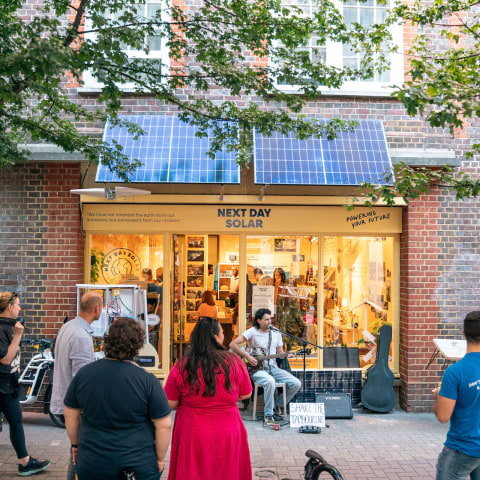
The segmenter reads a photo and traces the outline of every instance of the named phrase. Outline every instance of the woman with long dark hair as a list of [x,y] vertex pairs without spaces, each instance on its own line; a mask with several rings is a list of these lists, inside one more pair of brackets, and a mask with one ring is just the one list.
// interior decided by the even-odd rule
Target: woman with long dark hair
[[208,317],[200,317],[192,333],[191,346],[184,358],[177,362],[170,373],[165,388],[170,407],[176,411],[172,442],[168,480],[250,480],[252,476],[250,457],[246,431],[237,406],[237,401],[251,397],[252,386],[245,365],[236,354],[227,352],[223,344],[224,337],[222,327],[216,319]]

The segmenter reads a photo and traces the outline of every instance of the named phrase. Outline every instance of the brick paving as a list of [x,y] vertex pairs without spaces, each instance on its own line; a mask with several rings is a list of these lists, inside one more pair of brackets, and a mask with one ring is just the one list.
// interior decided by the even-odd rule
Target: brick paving
[[[300,434],[297,429],[292,429],[286,426],[279,431],[263,427],[261,421],[253,422],[242,412],[248,432],[255,480],[266,478],[277,480],[301,480],[305,461],[304,453],[308,449],[315,449],[339,469],[346,480],[380,479],[397,480],[421,480],[434,479],[436,459],[444,441],[448,425],[441,425],[430,413],[409,413],[399,410],[386,414],[376,414],[366,413],[361,410],[354,410],[354,417],[350,420],[327,420],[328,428],[324,428],[320,434]],[[31,477],[38,480],[66,478],[69,443],[64,430],[55,427],[46,415],[34,413],[24,413],[24,422],[28,448],[32,455],[40,459],[50,458],[52,464],[47,472]],[[20,478],[17,474],[16,458],[8,439],[8,424],[4,424],[3,430],[0,434],[0,480]],[[166,480],[166,473],[161,477]]]

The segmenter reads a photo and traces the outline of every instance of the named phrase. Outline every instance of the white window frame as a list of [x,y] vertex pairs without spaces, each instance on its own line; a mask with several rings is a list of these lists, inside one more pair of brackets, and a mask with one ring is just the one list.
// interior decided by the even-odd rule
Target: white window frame
[[[390,80],[387,82],[373,81],[345,81],[340,89],[335,89],[322,86],[317,87],[319,92],[326,95],[353,96],[382,96],[389,97],[394,90],[391,85],[403,85],[404,81],[403,31],[402,24],[396,24],[391,27],[392,41],[398,47],[398,51],[391,54]],[[342,68],[343,64],[343,44],[331,41],[327,41],[326,46],[326,65]],[[300,94],[302,93],[299,85],[281,85],[276,82],[276,88],[281,91],[294,94]],[[343,3],[337,0],[334,0],[335,5],[342,13],[343,9]]]
[[[168,72],[170,69],[170,59],[169,50],[166,45],[166,38],[161,38],[161,46],[160,50],[151,51],[147,54],[144,50],[128,50],[124,51],[129,58],[144,58],[153,60],[158,59],[161,61],[163,69]],[[87,70],[83,72],[83,86],[78,89],[79,93],[98,92],[103,88],[104,84],[97,79],[91,70]],[[123,92],[133,92],[137,91],[134,82],[126,82],[118,85]],[[85,30],[89,32],[93,27],[87,13],[85,23]],[[146,10],[148,4],[157,3],[164,5],[160,0],[146,0],[143,6]],[[86,33],[85,37],[90,40],[94,41],[97,36],[97,32]],[[163,6],[161,12],[162,19],[165,20],[167,15]],[[161,83],[166,82],[166,78],[160,78]]]

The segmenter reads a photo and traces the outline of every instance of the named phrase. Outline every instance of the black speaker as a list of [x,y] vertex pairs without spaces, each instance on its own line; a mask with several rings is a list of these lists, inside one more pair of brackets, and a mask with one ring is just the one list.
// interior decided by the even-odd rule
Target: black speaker
[[316,393],[315,399],[316,403],[324,403],[325,417],[327,419],[341,418],[350,419],[353,417],[351,398],[351,393]]

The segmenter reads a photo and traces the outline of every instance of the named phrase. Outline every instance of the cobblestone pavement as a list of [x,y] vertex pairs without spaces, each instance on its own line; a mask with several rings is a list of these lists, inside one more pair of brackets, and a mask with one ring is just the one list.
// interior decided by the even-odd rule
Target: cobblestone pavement
[[[386,414],[374,414],[355,409],[353,420],[327,420],[328,428],[323,428],[320,434],[300,434],[297,430],[285,426],[279,431],[263,427],[261,422],[249,420],[242,412],[248,432],[255,480],[263,478],[301,480],[306,458],[304,454],[307,449],[315,449],[341,471],[345,480],[376,479],[426,480],[434,478],[436,460],[445,439],[448,425],[439,424],[432,414],[415,414],[396,411]],[[69,444],[65,431],[54,426],[45,414],[24,413],[24,422],[28,448],[32,455],[40,459],[50,459],[52,463],[47,472],[31,477],[38,480],[66,478]],[[0,434],[0,480],[19,478],[17,474],[16,457],[9,442],[8,424],[4,424],[3,430]],[[168,476],[164,472],[162,480]]]

